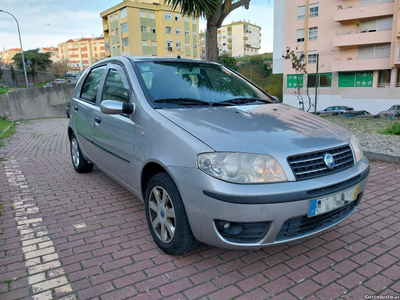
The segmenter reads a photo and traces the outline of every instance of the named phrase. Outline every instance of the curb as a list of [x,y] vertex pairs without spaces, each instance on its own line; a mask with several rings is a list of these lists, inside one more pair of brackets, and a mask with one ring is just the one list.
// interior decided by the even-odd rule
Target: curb
[[370,160],[381,161],[387,162],[396,163],[400,164],[400,156],[397,156],[383,153],[367,151],[364,151],[364,155]]

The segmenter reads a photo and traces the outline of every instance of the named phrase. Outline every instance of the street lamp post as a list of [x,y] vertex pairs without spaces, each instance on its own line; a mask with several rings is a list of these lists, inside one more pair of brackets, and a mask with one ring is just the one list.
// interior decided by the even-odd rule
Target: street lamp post
[[27,74],[25,61],[24,54],[22,46],[21,36],[20,33],[19,24],[15,16],[8,12],[3,10],[0,10],[0,12],[2,12],[8,14],[14,18],[17,24],[18,33],[19,37],[21,51],[22,57],[23,66],[24,70],[25,79],[26,83],[26,87],[29,88],[29,86]]

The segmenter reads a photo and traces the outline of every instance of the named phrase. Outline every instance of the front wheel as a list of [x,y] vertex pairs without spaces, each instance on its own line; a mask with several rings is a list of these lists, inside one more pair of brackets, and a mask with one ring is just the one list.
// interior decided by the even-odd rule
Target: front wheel
[[72,134],[70,140],[70,149],[72,162],[75,170],[80,173],[87,173],[93,170],[93,164],[89,163],[84,157],[81,151],[80,150],[77,140],[74,134]]
[[145,200],[146,212],[146,216],[149,228],[153,238],[161,250],[168,254],[177,255],[187,252],[197,247],[199,243],[195,238],[192,233],[181,197],[179,191],[171,177],[166,173],[158,173],[150,181],[147,187]]

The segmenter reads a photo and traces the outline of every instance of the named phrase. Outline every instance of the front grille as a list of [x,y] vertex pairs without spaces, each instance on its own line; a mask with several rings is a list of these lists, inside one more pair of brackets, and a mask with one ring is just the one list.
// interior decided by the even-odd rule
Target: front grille
[[[354,165],[354,160],[353,153],[349,145],[341,146],[342,147],[333,148],[316,152],[309,153],[296,155],[288,157],[288,162],[297,180],[303,180],[318,177],[325,175],[334,173],[348,168]],[[334,157],[336,164],[334,168],[330,169],[325,165],[323,157],[326,152],[330,154]]]
[[301,237],[324,229],[344,219],[350,215],[354,210],[357,204],[358,200],[355,200],[345,206],[324,214],[313,217],[303,216],[290,219],[285,222],[282,227],[276,239],[277,242]]

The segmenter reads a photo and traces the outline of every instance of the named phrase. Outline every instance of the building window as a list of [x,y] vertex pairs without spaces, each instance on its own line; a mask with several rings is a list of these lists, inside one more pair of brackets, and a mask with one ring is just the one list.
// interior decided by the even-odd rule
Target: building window
[[305,19],[306,6],[300,6],[298,7],[297,18],[298,20],[302,20]]
[[[332,73],[320,73],[322,74],[318,74],[319,80],[318,87],[331,87],[332,83]],[[308,74],[307,83],[307,87],[311,88],[316,87],[317,83],[317,78],[316,74]]]
[[129,46],[129,39],[127,36],[126,38],[122,38],[122,46],[125,47]]
[[181,28],[177,27],[175,30],[176,35],[177,34],[181,34]]
[[187,49],[190,49],[190,43],[186,43],[186,45],[185,45]]
[[176,48],[182,48],[182,43],[179,41],[177,41],[176,44]]
[[197,22],[196,18],[193,18],[192,20],[192,24],[196,24]]
[[110,22],[113,22],[113,15],[111,15],[110,18]]
[[303,87],[303,75],[301,74],[295,74],[293,75],[287,75],[287,88],[299,88]]
[[165,19],[167,20],[171,20],[171,14],[169,13],[165,13]]
[[155,28],[151,28],[150,32],[152,33],[156,33],[156,29]]
[[313,27],[309,28],[309,41],[316,41],[318,37],[318,27]]
[[120,10],[120,17],[122,18],[127,17],[127,8],[126,7]]
[[118,42],[116,44],[118,49],[119,47],[120,49],[120,43]]
[[197,44],[194,44],[194,49],[197,49]]
[[155,47],[157,46],[157,42],[156,41],[152,41],[152,46]]
[[117,27],[115,30],[115,34],[118,35],[119,33],[119,29]]
[[146,18],[146,13],[141,11],[140,14],[140,18]]
[[196,37],[197,35],[197,33],[195,32],[193,32],[193,36]]
[[315,64],[317,61],[317,52],[315,51],[309,51],[307,57],[307,63],[310,64]]
[[150,19],[155,19],[155,13],[150,13]]
[[122,25],[121,23],[121,33],[123,33],[128,31],[128,24],[127,23],[123,23]]
[[141,32],[146,32],[147,30],[146,31],[146,26],[141,26]]
[[105,51],[110,51],[110,43],[105,43]]
[[115,17],[115,21],[119,20],[118,19],[118,14],[116,12]]
[[185,30],[185,35],[190,35],[190,31],[189,30]]
[[305,33],[304,29],[298,29],[297,32],[297,42],[304,42],[304,33]]
[[185,16],[184,18],[184,22],[189,22],[189,17]]
[[142,41],[142,46],[147,46],[148,45],[147,41]]
[[319,13],[319,3],[312,3],[314,4],[310,4],[309,12],[309,16],[310,18],[317,17],[318,17]]
[[181,21],[181,15],[179,14],[175,14],[175,21]]
[[172,30],[172,28],[168,26],[166,28],[166,32],[167,34],[171,34]]

